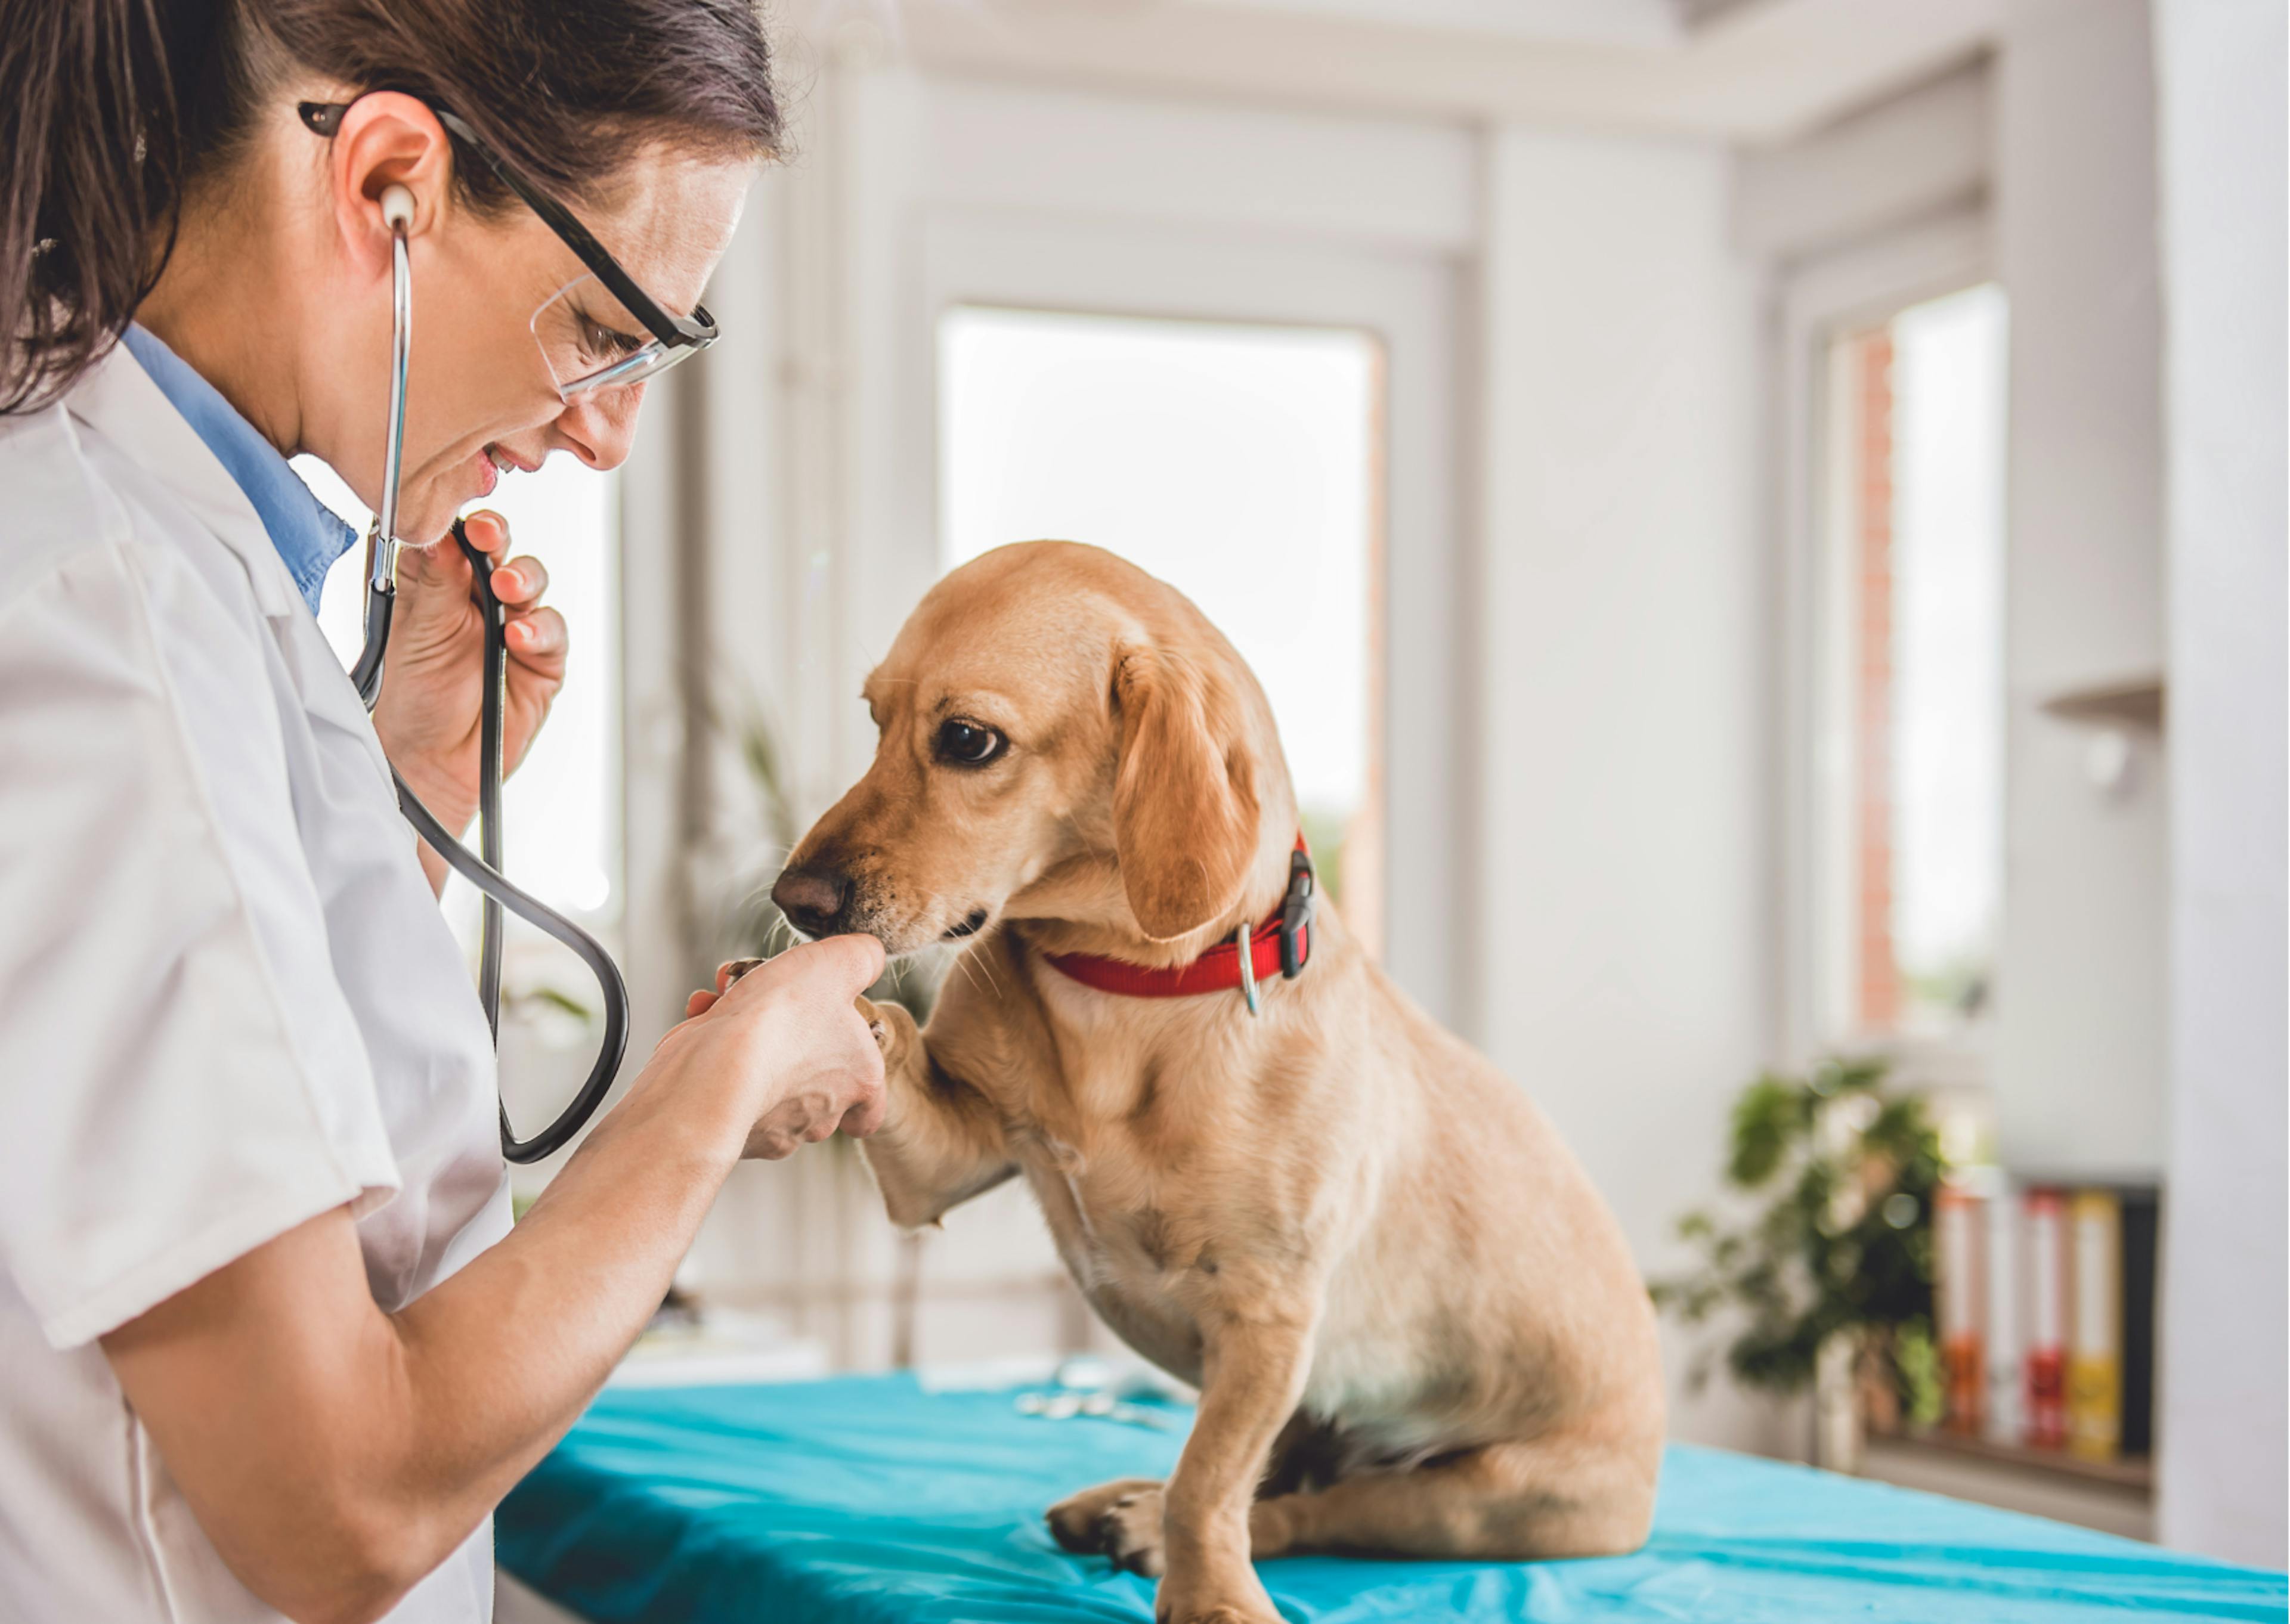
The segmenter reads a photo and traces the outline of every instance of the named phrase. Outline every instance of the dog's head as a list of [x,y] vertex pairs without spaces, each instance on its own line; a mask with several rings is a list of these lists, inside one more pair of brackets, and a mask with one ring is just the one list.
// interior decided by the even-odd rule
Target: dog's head
[[950,573],[925,597],[863,690],[880,736],[869,771],[797,846],[772,895],[805,933],[869,932],[894,955],[968,936],[1001,918],[1061,922],[1091,936],[1177,953],[1208,926],[1222,924],[1258,881],[1277,892],[1295,823],[1293,796],[1267,700],[1232,647],[1181,594],[1111,554],[1076,543],[1037,542],[1001,548]]

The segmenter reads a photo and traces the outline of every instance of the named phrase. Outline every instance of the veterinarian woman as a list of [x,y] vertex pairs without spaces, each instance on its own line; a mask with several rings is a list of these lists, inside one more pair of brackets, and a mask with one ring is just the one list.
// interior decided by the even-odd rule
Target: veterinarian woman
[[[0,0],[0,1620],[481,1620],[491,1613],[490,1509],[564,1429],[646,1320],[732,1164],[879,1115],[880,1060],[851,996],[877,973],[879,948],[849,939],[790,953],[677,1027],[526,1218],[511,1230],[486,1024],[390,786],[388,764],[456,828],[474,806],[480,620],[452,544],[407,554],[383,697],[371,724],[312,618],[317,582],[348,540],[282,460],[308,451],[379,504],[393,331],[392,217],[405,210],[415,314],[398,534],[435,544],[458,508],[556,451],[608,468],[628,454],[644,384],[578,385],[653,341],[574,251],[582,227],[658,309],[688,318],[779,128],[764,41],[748,0]],[[567,640],[536,561],[517,557],[492,574],[512,610],[508,756],[528,744],[561,678]],[[504,184],[501,169],[578,220],[564,231]],[[497,560],[508,538],[491,519],[470,528]]]

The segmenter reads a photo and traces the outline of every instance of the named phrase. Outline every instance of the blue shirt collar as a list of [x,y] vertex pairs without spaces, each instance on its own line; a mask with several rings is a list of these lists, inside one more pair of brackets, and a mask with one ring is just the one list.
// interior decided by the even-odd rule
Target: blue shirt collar
[[122,340],[141,367],[235,481],[252,505],[313,615],[317,613],[324,580],[331,568],[356,540],[356,532],[317,500],[280,452],[204,378],[141,325],[130,324]]

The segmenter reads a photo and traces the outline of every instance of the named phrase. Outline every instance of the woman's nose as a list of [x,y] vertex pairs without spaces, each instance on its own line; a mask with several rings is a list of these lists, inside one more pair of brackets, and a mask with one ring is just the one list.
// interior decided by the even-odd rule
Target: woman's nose
[[568,403],[554,427],[559,441],[586,465],[600,470],[616,468],[625,460],[631,449],[645,384],[641,382],[580,394]]

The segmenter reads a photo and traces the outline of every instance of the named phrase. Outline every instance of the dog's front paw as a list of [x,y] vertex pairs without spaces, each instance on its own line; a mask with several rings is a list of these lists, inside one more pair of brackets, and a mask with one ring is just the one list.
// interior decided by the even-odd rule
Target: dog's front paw
[[898,1004],[878,1004],[861,996],[853,1002],[866,1021],[884,1057],[886,1070],[896,1072],[911,1055],[918,1052],[922,1040],[912,1013]]
[[1103,1554],[1110,1556],[1117,1566],[1148,1578],[1157,1578],[1164,1571],[1162,1521],[1163,1504],[1162,1484],[1153,1479],[1125,1479],[1102,1484],[1073,1496],[1052,1508],[1045,1516],[1053,1535],[1064,1548],[1080,1554]]

